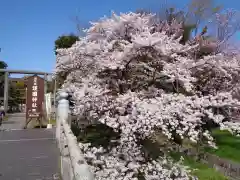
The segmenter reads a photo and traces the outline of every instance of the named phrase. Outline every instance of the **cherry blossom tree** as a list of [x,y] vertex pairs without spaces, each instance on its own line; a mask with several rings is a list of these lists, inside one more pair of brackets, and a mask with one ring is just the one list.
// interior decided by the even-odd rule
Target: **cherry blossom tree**
[[229,39],[234,36],[235,33],[240,30],[240,13],[237,11],[230,9],[229,9],[222,13],[217,13],[215,19],[216,23],[217,35],[217,39],[219,40],[219,44],[218,47],[219,51],[227,50],[230,48],[228,48],[229,46],[232,47],[231,43],[230,45],[229,43]]
[[239,100],[234,98],[234,93],[238,92],[239,85],[238,81],[240,72],[239,63],[240,58],[236,55],[232,57],[223,54],[207,55],[196,58],[195,53],[200,47],[200,43],[193,43],[180,44],[182,29],[171,26],[163,29],[163,25],[155,23],[153,14],[145,13],[123,13],[117,16],[114,12],[110,18],[102,18],[97,22],[93,22],[91,27],[86,30],[86,35],[69,48],[57,50],[56,74],[65,73],[67,78],[61,88],[70,94],[74,103],[73,112],[80,117],[91,124],[104,124],[119,133],[119,137],[109,142],[109,147],[97,146],[80,142],[80,147],[85,157],[98,179],[120,180],[137,179],[157,180],[162,179],[190,179],[189,169],[179,163],[175,163],[168,157],[149,158],[142,149],[141,141],[150,137],[157,131],[161,131],[169,140],[183,139],[187,138],[194,143],[201,141],[207,143],[211,146],[215,146],[214,141],[210,133],[209,123],[217,124],[221,129],[226,129],[233,133],[239,133],[240,125],[231,121],[232,113],[227,110],[239,108]]

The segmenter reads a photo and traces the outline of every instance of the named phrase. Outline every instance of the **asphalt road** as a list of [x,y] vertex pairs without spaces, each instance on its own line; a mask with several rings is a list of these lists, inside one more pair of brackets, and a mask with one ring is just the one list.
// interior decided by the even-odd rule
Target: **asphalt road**
[[0,180],[54,180],[58,179],[59,163],[59,151],[56,144],[55,139],[55,129],[29,129],[25,130],[0,130]]

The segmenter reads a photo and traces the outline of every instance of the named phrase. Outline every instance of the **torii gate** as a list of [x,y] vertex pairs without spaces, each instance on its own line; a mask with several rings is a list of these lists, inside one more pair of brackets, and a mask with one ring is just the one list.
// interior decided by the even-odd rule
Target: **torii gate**
[[[47,90],[47,77],[48,75],[52,75],[52,73],[44,72],[35,71],[21,70],[16,70],[4,69],[0,69],[0,72],[4,72],[5,73],[4,82],[4,108],[5,112],[7,112],[8,106],[8,98],[9,82],[9,75],[12,74],[30,74],[35,75],[33,74],[40,75],[44,75],[44,94],[46,94]],[[56,80],[55,80],[54,97],[54,104],[55,102],[56,86]]]

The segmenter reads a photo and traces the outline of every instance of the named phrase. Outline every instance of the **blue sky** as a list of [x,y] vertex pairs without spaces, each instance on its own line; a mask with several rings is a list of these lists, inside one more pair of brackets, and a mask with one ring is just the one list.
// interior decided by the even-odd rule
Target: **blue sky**
[[[19,69],[34,70],[50,72],[54,69],[55,57],[53,50],[54,46],[54,42],[59,35],[66,34],[73,32],[76,32],[76,24],[74,21],[74,17],[78,16],[81,22],[84,24],[91,20],[95,20],[104,15],[110,15],[111,10],[118,12],[134,11],[139,8],[146,8],[155,9],[160,8],[160,4],[164,0],[87,0],[18,0],[1,0],[0,7],[0,47],[2,50],[0,53],[0,60],[5,60],[11,69]],[[218,0],[225,8],[232,8],[240,10],[240,0]],[[188,0],[174,0],[169,0],[170,4],[176,4],[177,7],[182,6]]]

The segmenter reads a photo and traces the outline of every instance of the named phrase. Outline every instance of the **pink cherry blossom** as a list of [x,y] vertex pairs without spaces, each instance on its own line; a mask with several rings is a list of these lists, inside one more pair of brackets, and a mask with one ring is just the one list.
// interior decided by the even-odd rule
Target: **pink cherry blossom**
[[[62,89],[71,94],[74,102],[73,112],[90,123],[103,123],[121,133],[118,145],[109,151],[103,148],[92,147],[88,144],[80,143],[80,147],[96,176],[97,180],[107,179],[112,180],[137,180],[136,174],[142,173],[146,180],[173,179],[190,179],[188,168],[179,163],[173,163],[168,157],[160,157],[156,160],[146,160],[137,141],[150,137],[158,129],[171,140],[176,134],[183,139],[187,138],[196,144],[204,135],[210,146],[215,146],[214,141],[208,129],[203,128],[207,121],[211,121],[219,125],[221,129],[227,129],[233,133],[240,133],[240,123],[231,121],[231,109],[239,109],[239,91],[240,59],[238,55],[231,56],[220,54],[204,56],[198,59],[194,58],[193,53],[200,45],[184,44],[179,43],[180,38],[178,30],[169,35],[169,28],[156,30],[156,25],[153,20],[154,14],[121,13],[118,17],[114,12],[111,18],[106,18],[94,23],[87,31],[87,35],[70,48],[66,49],[57,49],[56,74],[66,73],[66,79]],[[215,112],[215,109],[227,110],[228,117],[219,111]]]

